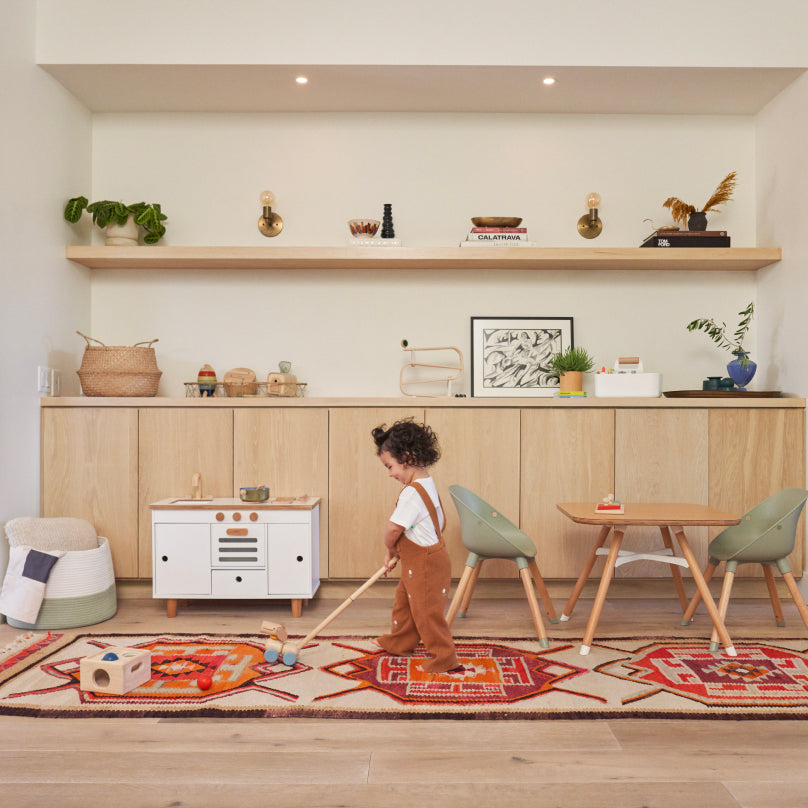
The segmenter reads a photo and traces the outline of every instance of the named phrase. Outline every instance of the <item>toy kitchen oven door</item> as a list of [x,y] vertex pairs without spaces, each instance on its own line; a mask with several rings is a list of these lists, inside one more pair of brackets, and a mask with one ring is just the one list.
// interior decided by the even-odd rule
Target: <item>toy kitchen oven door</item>
[[642,362],[638,356],[618,358],[611,370],[600,370],[595,375],[595,397],[659,397],[661,393],[661,373],[644,372]]

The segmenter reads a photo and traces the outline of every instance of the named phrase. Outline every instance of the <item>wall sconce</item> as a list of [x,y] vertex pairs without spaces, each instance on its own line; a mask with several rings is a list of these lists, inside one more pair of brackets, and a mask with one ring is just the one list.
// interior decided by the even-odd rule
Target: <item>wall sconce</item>
[[603,225],[598,216],[598,208],[601,202],[601,198],[598,193],[592,192],[586,196],[586,204],[589,210],[588,215],[582,216],[578,221],[577,227],[580,235],[585,238],[590,239],[596,238],[601,233]]
[[266,190],[261,193],[259,197],[263,210],[262,215],[258,221],[258,228],[262,235],[269,237],[277,236],[283,228],[283,221],[281,217],[271,209],[275,199],[274,194],[270,191]]

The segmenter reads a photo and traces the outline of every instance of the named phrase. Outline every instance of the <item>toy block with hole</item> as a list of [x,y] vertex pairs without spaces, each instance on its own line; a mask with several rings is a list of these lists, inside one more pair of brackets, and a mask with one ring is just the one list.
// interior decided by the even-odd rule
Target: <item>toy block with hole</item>
[[84,691],[122,695],[151,680],[151,653],[147,650],[124,647],[109,647],[96,654],[80,659],[80,689]]

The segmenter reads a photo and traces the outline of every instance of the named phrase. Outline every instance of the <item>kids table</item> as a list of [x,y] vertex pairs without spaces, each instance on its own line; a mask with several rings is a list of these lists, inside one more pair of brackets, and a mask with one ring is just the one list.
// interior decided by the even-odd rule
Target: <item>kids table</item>
[[[557,503],[557,508],[575,523],[602,526],[597,539],[561,616],[561,621],[568,620],[598,556],[607,554],[606,562],[583,639],[580,654],[588,654],[619,556],[619,564],[642,558],[670,564],[683,609],[687,606],[679,566],[685,566],[689,568],[726,652],[730,656],[738,656],[736,652],[684,532],[686,526],[726,526],[738,524],[741,519],[728,513],[706,505],[683,503],[624,503],[624,513],[596,512],[596,504],[592,502]],[[620,550],[624,535],[628,526],[659,526],[665,549],[657,553],[634,553]],[[671,535],[676,537],[683,557],[676,556]],[[612,540],[608,550],[602,549],[611,531]]]

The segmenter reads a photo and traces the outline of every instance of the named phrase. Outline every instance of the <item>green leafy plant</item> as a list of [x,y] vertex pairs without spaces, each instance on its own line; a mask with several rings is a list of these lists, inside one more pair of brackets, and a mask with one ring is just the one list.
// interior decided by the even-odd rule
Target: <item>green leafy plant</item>
[[127,205],[121,202],[106,200],[90,203],[86,197],[80,196],[67,201],[64,211],[64,217],[68,222],[77,223],[85,210],[90,213],[94,224],[102,229],[110,224],[125,225],[128,218],[132,216],[136,224],[143,228],[146,234],[143,241],[147,244],[156,244],[165,233],[166,229],[162,222],[167,220],[167,216],[162,213],[160,204],[140,202]]
[[725,322],[718,324],[713,318],[701,318],[691,321],[687,326],[687,330],[692,332],[697,330],[705,332],[709,338],[721,347],[740,357],[742,366],[746,367],[748,363],[747,353],[743,346],[743,342],[749,329],[754,313],[754,303],[750,302],[746,308],[738,313],[740,320],[731,339],[727,333],[727,326]]
[[552,356],[549,362],[549,366],[552,372],[551,375],[556,378],[565,373],[570,372],[579,372],[586,373],[591,372],[594,366],[594,359],[590,356],[586,350],[580,347],[570,347],[563,351]]

